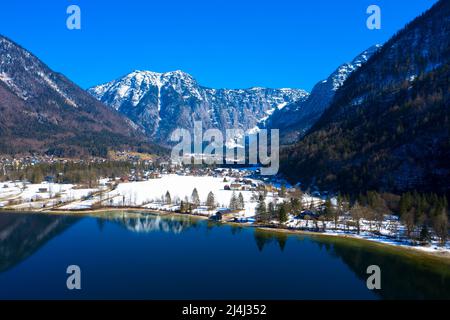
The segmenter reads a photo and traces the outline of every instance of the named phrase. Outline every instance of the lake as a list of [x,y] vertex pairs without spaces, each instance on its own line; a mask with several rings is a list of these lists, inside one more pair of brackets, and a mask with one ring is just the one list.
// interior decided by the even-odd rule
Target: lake
[[[450,299],[450,266],[447,262],[357,240],[304,235],[288,235],[283,233],[263,231],[252,228],[220,224],[189,217],[163,217],[150,214],[114,213],[110,212],[101,217],[79,217],[59,215],[0,213],[0,299],[244,299],[397,299],[401,298],[424,299]],[[381,290],[368,290],[366,284],[366,268],[373,263],[381,267]],[[81,270],[81,290],[68,290],[66,286],[67,275],[66,270],[69,265],[78,265]]]

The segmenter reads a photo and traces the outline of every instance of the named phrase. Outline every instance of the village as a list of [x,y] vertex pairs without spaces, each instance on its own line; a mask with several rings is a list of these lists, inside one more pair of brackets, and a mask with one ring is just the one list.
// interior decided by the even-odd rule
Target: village
[[[278,187],[271,181],[267,182],[258,177],[259,168],[244,169],[216,168],[193,168],[162,162],[157,169],[143,171],[134,169],[130,170],[129,174],[118,177],[100,178],[96,187],[90,187],[68,183],[56,183],[54,176],[45,176],[42,182],[34,183],[25,180],[7,181],[0,184],[0,208],[17,211],[30,210],[35,211],[64,210],[70,211],[95,209],[107,207],[116,208],[142,208],[174,212],[179,212],[184,204],[191,204],[188,213],[210,217],[215,216],[223,218],[254,218],[257,201],[256,193],[264,193],[268,199],[278,202],[283,201],[283,197],[279,197],[282,183],[277,181]],[[324,202],[320,199],[314,198],[315,206]],[[295,193],[295,188],[288,188],[286,192]],[[238,205],[232,204],[236,200],[243,199]]]

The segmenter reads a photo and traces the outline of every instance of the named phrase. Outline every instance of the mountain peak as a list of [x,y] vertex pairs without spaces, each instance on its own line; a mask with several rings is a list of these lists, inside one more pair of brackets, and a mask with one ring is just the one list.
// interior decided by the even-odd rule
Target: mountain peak
[[379,50],[380,45],[374,45],[360,53],[350,62],[345,63],[339,66],[328,78],[317,83],[314,87],[308,98],[303,101],[301,100],[285,106],[283,106],[271,114],[268,118],[258,124],[261,127],[281,129],[281,142],[284,144],[289,144],[297,141],[314,123],[321,115],[331,102],[336,92],[353,72],[361,67],[373,54]]
[[201,120],[205,128],[215,128],[222,129],[236,127],[246,130],[253,128],[261,118],[265,118],[275,110],[295,101],[305,99],[309,93],[300,89],[273,89],[258,87],[246,89],[212,89],[200,86],[192,76],[184,71],[178,70],[162,73],[147,71],[136,70],[131,73],[119,79],[88,89],[93,96],[127,116],[140,126],[150,136],[166,143],[174,127],[193,128],[193,121]]

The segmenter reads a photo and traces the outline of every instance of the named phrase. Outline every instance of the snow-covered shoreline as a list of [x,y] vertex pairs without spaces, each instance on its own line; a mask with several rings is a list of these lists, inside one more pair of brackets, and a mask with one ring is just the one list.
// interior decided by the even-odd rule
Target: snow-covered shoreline
[[[32,184],[21,182],[4,183],[0,191],[0,207],[3,211],[42,212],[61,214],[88,214],[112,211],[121,211],[152,212],[162,214],[178,214],[209,218],[213,217],[221,210],[229,210],[232,197],[241,194],[243,201],[242,208],[232,211],[225,224],[235,220],[239,222],[253,221],[257,213],[258,199],[254,197],[264,189],[266,206],[270,203],[280,204],[289,199],[280,195],[280,186],[273,182],[266,183],[261,180],[239,176],[236,172],[230,177],[230,173],[198,176],[175,174],[165,174],[158,178],[143,181],[111,183],[108,179],[102,179],[96,188],[82,188],[76,185],[48,183]],[[444,247],[438,246],[437,241],[433,239],[428,246],[419,245],[404,237],[405,232],[404,227],[396,216],[385,216],[384,220],[377,225],[372,221],[360,220],[360,233],[347,223],[353,219],[347,215],[340,217],[335,226],[335,221],[315,219],[307,214],[312,214],[307,209],[303,215],[288,214],[287,222],[281,224],[275,220],[265,224],[240,223],[245,225],[257,227],[272,226],[274,230],[328,236],[349,237],[407,249],[450,257],[450,242]],[[301,200],[303,207],[321,207],[325,201],[319,197],[303,193]],[[187,213],[180,213],[182,204],[191,201],[194,189],[198,195],[198,205]],[[210,192],[214,195],[214,208],[206,206]],[[165,198],[170,194],[170,202]]]
[[[368,243],[406,251],[424,255],[431,256],[450,261],[450,250],[447,248],[432,246],[427,247],[418,245],[411,245],[404,241],[397,242],[393,239],[363,235],[359,235],[351,233],[337,232],[320,232],[308,230],[290,228],[281,226],[270,226],[246,223],[245,224],[225,221],[220,223],[231,225],[235,225],[239,224],[241,227],[258,229],[270,232],[274,232],[295,235],[303,235],[317,237],[341,238],[342,239],[363,241]],[[64,210],[39,211],[40,214],[59,215],[64,215],[81,216],[104,217],[105,213],[119,212],[123,214],[125,212],[131,215],[135,214],[137,218],[143,214],[154,214],[169,217],[188,217],[196,219],[207,220],[207,216],[196,214],[183,214],[172,211],[168,211],[142,208],[103,207],[105,208],[92,209]],[[31,213],[28,211],[16,211],[0,210],[0,213],[13,213],[18,214]]]
[[371,235],[359,235],[354,233],[336,232],[329,231],[321,232],[300,229],[277,227],[259,227],[262,229],[267,231],[280,232],[291,234],[299,234],[323,237],[336,237],[344,239],[350,239],[364,241],[374,244],[381,245],[402,250],[412,251],[418,253],[430,255],[450,260],[450,249],[448,246],[444,247],[440,247],[435,245],[425,246],[408,244],[408,241],[396,241],[395,239],[384,237],[378,237]]

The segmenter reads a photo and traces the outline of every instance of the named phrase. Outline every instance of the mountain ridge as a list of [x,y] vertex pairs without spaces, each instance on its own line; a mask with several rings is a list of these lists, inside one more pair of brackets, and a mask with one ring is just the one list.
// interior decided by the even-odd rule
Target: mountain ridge
[[144,141],[139,137],[129,120],[100,103],[63,75],[52,70],[37,57],[30,52],[6,37],[0,35],[0,133],[2,137],[0,144],[0,154],[23,154],[44,153],[56,155],[78,156],[87,155],[105,155],[108,148],[125,147],[132,145],[145,145]]
[[190,75],[182,71],[178,70],[173,72],[160,73],[149,71],[134,71],[120,78],[88,89],[87,91],[99,100],[125,115],[138,125],[148,136],[166,144],[172,131],[176,128],[185,128],[191,131],[194,121],[201,120],[205,129],[212,128],[223,130],[230,128],[239,128],[246,131],[254,128],[260,119],[268,116],[277,109],[291,102],[305,99],[309,95],[305,90],[286,88],[277,89],[257,87],[245,89],[219,89],[209,88],[201,85]]
[[450,193],[450,165],[448,160],[450,156],[450,85],[450,2],[439,1],[430,9],[407,25],[395,35],[365,64],[350,76],[336,94],[332,103],[300,142],[282,151],[281,171],[293,181],[301,180],[306,185],[317,185],[323,188],[353,193],[368,190],[383,190],[397,192],[414,190],[426,192]]
[[259,128],[276,129],[280,129],[280,139],[282,144],[291,144],[296,142],[309,130],[331,103],[335,93],[343,84],[348,77],[365,63],[382,46],[377,44],[365,50],[359,54],[350,62],[343,63],[325,79],[316,83],[307,99],[295,102],[278,111],[276,111],[266,120],[259,123]]

